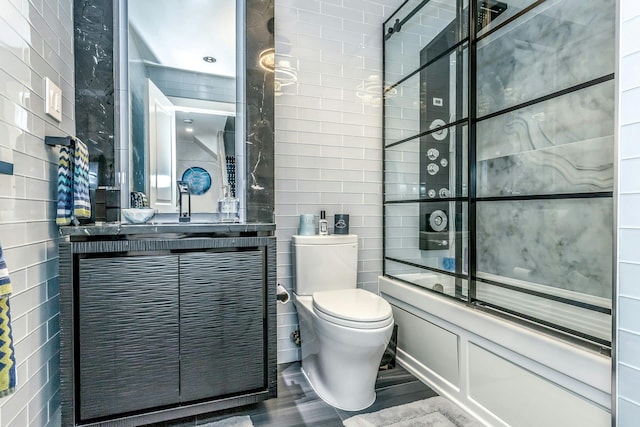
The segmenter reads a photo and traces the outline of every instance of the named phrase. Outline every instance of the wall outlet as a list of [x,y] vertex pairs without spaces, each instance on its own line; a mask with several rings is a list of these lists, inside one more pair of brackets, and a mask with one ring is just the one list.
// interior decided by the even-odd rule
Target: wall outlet
[[50,78],[45,77],[45,113],[59,122],[63,121],[62,120],[62,92],[60,88],[49,79]]

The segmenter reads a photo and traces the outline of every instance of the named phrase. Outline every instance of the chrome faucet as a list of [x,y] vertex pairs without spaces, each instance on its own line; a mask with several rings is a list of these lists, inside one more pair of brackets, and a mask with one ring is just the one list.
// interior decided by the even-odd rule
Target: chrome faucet
[[[178,180],[177,183],[178,196],[179,216],[179,222],[190,222],[191,210],[190,190],[189,186],[187,182]],[[188,210],[186,211],[183,210],[183,195],[186,194],[188,201]]]

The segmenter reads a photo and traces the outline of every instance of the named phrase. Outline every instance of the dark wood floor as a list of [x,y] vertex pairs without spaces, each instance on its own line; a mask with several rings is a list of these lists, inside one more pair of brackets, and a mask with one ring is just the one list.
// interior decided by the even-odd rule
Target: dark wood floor
[[350,412],[336,409],[322,401],[310,387],[300,370],[300,364],[296,362],[279,366],[278,385],[278,398],[243,407],[198,417],[159,424],[156,426],[169,427],[183,427],[199,425],[233,416],[249,415],[255,427],[309,427],[313,426],[334,427],[340,427],[345,419],[361,413],[373,412],[393,406],[436,396],[437,394],[401,367],[380,372],[376,384],[377,396],[376,401],[371,407],[359,412]]

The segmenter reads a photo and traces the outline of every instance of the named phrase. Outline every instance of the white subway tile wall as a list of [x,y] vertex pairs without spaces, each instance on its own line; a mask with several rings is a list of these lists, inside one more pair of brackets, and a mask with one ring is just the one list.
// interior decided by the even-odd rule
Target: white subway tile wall
[[[358,286],[373,291],[378,292],[377,277],[382,271],[382,123],[381,97],[382,51],[382,23],[401,4],[403,0],[310,0],[304,1],[278,0],[275,5],[276,22],[275,31],[276,62],[288,60],[297,65],[297,84],[284,87],[275,102],[275,143],[276,214],[278,249],[278,282],[292,292],[293,287],[290,244],[291,236],[296,233],[300,214],[311,213],[316,215],[316,224],[321,210],[326,210],[332,232],[333,214],[346,213],[350,215],[350,231],[359,236]],[[290,339],[291,332],[297,329],[297,318],[293,304],[278,304],[278,364],[300,359],[299,349]]]
[[[13,286],[13,294],[10,300],[18,378],[18,388],[14,394],[0,399],[0,424],[4,427],[34,427],[59,425],[59,332],[57,228],[55,224],[55,207],[58,149],[44,146],[44,135],[71,135],[75,134],[74,101],[73,7],[72,0],[0,0],[0,160],[14,165],[14,175],[0,175],[0,239]],[[62,89],[63,122],[56,122],[44,113],[44,80],[46,76]]]
[[617,427],[636,426],[640,416],[640,325],[640,248],[640,173],[640,76],[640,3],[635,0],[620,0],[619,86],[619,153],[618,258],[617,345]]

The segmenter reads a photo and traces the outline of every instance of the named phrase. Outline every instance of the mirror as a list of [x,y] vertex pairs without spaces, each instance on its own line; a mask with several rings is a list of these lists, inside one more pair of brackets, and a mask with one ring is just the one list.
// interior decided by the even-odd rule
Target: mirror
[[129,190],[146,193],[150,205],[160,213],[178,213],[176,181],[185,181],[190,184],[192,213],[217,213],[217,202],[223,195],[221,188],[227,185],[234,197],[243,198],[238,193],[245,187],[236,181],[236,156],[242,157],[243,138],[240,123],[236,123],[236,113],[243,101],[237,94],[237,87],[236,28],[238,9],[235,0],[125,0],[128,23],[127,51],[129,107]]

